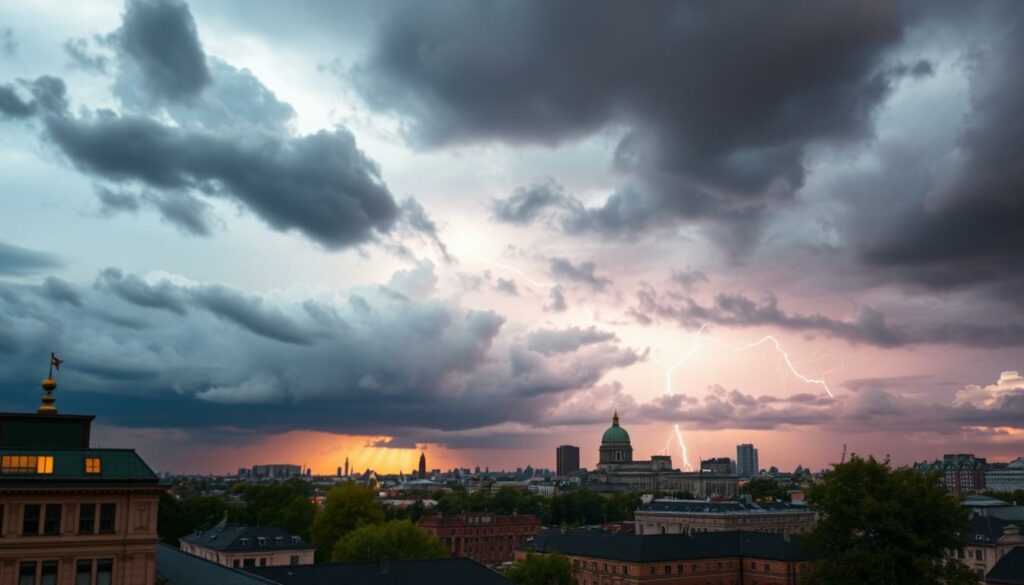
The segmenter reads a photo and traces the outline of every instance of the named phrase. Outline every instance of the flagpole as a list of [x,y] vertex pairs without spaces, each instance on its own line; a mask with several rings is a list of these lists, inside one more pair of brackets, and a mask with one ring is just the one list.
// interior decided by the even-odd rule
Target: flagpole
[[51,358],[49,366],[49,371],[48,378],[52,379],[53,363],[55,355],[52,351],[51,354]]

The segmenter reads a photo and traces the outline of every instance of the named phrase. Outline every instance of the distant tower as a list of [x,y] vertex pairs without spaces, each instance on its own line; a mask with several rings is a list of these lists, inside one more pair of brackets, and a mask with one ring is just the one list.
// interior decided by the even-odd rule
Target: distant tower
[[426,479],[426,462],[425,455],[422,451],[419,461],[419,479]]
[[759,466],[758,451],[753,444],[742,444],[737,446],[736,473],[742,478],[749,478],[759,473]]
[[345,460],[344,472],[344,476],[347,477],[349,476],[349,460],[347,456]]

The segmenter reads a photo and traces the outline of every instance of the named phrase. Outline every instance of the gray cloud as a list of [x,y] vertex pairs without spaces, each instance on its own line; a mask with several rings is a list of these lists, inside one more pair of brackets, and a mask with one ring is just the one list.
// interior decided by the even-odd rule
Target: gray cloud
[[545,306],[545,311],[558,312],[563,312],[567,310],[567,303],[563,292],[560,287],[550,287],[549,295],[551,300],[550,304]]
[[546,355],[577,351],[581,346],[601,342],[611,341],[617,338],[614,333],[597,330],[594,326],[584,329],[573,327],[557,330],[543,329],[533,332],[527,336],[526,347],[531,350]]
[[67,303],[76,307],[82,307],[82,300],[80,295],[71,284],[64,280],[53,276],[48,276],[44,281],[41,291],[43,295],[54,301]]
[[63,262],[56,256],[52,254],[20,247],[0,241],[0,274],[15,275],[24,275],[61,266]]
[[144,82],[146,90],[155,98],[173,100],[188,99],[195,96],[211,83],[212,79],[190,10],[186,4],[179,0],[129,0],[126,5],[122,27],[117,34],[117,40],[123,53],[130,58],[131,65],[137,68]]
[[652,287],[646,286],[638,291],[638,303],[631,311],[637,321],[646,324],[656,320],[668,320],[690,328],[696,328],[705,323],[737,327],[771,326],[793,331],[819,333],[853,343],[862,343],[883,347],[894,347],[917,344],[953,344],[981,347],[1000,347],[1024,345],[1024,325],[1013,323],[988,324],[952,321],[941,321],[915,327],[888,323],[884,313],[870,307],[861,307],[853,320],[836,319],[818,313],[808,314],[783,311],[774,295],[770,295],[758,302],[741,294],[717,294],[711,304],[703,305],[692,297],[684,295],[661,295]]
[[[562,346],[546,355],[527,347],[527,337],[501,334],[504,318],[493,312],[461,309],[456,302],[419,294],[417,299],[391,288],[399,282],[430,280],[431,267],[423,263],[386,286],[363,286],[341,294],[300,293],[250,294],[213,283],[193,283],[127,275],[116,269],[103,270],[91,288],[65,283],[81,298],[81,306],[69,305],[28,285],[3,285],[0,296],[0,350],[11,356],[0,367],[0,390],[35,386],[37,371],[21,367],[34,355],[47,355],[51,347],[66,359],[61,386],[76,389],[61,396],[67,409],[85,405],[113,425],[140,427],[227,427],[240,429],[239,442],[295,428],[404,437],[413,432],[432,436],[508,423],[529,425],[573,395],[597,384],[609,371],[635,363],[640,356],[603,335],[581,330],[582,344],[574,351]],[[145,342],[110,327],[110,315],[146,328]],[[126,408],[122,395],[134,397]]]
[[[71,68],[103,74],[108,73],[111,63],[111,57],[95,50],[89,40],[85,38],[68,39],[63,46]],[[95,37],[96,44],[105,45],[109,44],[108,39],[101,37]]]
[[515,281],[498,277],[494,288],[503,293],[513,296],[518,296],[518,289]]
[[[899,77],[921,74],[920,68],[886,66],[887,52],[900,43],[910,14],[897,4],[869,11],[843,4],[821,4],[799,10],[746,4],[738,6],[690,2],[651,2],[642,11],[610,1],[581,5],[538,2],[478,5],[454,1],[395,11],[379,30],[369,56],[349,71],[366,103],[377,110],[398,113],[407,123],[407,135],[414,144],[433,147],[467,142],[496,141],[553,145],[583,137],[617,124],[629,128],[612,159],[616,168],[634,179],[599,208],[584,210],[575,229],[621,232],[672,218],[711,219],[740,230],[755,225],[766,205],[788,201],[803,184],[806,172],[803,159],[811,143],[843,144],[872,134],[872,115]],[[528,188],[495,205],[496,218],[518,222],[530,221],[543,207],[567,203],[551,190]]]
[[586,261],[575,264],[567,258],[553,258],[550,262],[549,269],[552,275],[560,280],[585,285],[595,291],[603,291],[611,284],[611,280],[605,277],[596,275],[596,265],[590,261]]

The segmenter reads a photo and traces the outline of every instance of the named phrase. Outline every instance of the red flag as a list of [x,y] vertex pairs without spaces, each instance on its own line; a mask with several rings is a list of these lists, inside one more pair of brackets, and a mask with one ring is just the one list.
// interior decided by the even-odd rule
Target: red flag
[[52,352],[51,354],[51,365],[57,369],[59,371],[60,366],[63,361],[55,356]]

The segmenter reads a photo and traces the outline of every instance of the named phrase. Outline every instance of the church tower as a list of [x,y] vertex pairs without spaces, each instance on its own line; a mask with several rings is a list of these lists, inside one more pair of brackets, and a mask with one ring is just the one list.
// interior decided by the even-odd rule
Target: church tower
[[418,470],[420,479],[426,479],[426,462],[425,455],[422,451],[419,461],[419,466]]

